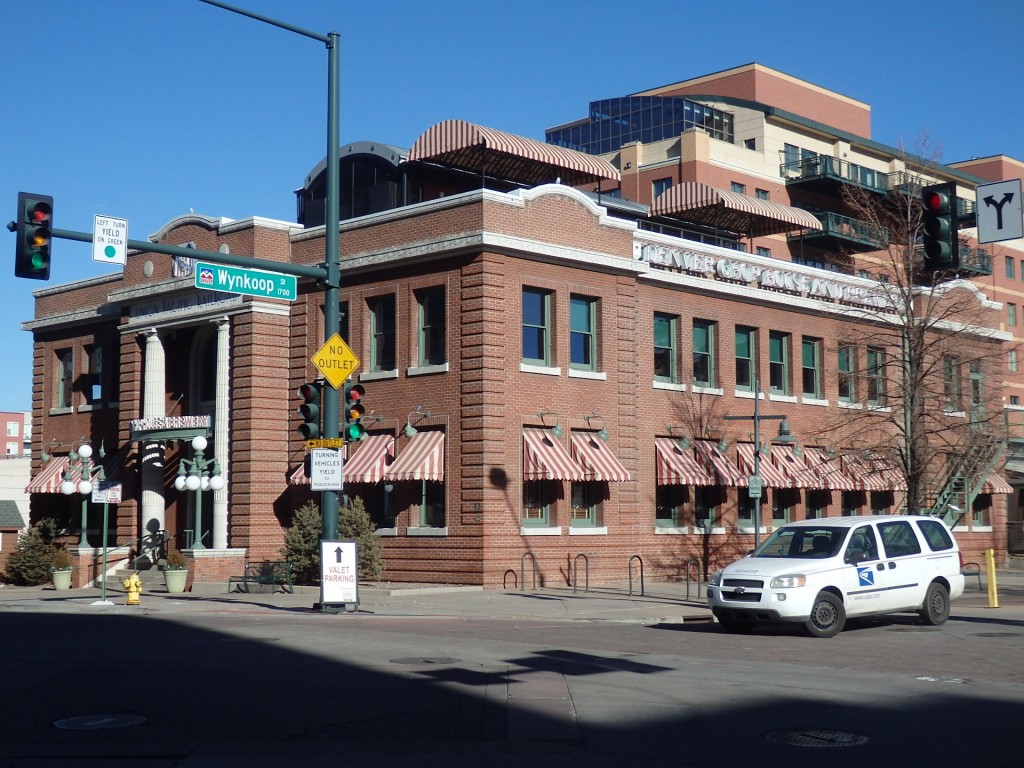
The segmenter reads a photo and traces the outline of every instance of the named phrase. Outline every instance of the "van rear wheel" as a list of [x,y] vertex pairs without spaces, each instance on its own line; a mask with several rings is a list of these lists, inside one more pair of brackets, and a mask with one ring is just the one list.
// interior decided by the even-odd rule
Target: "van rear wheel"
[[942,584],[932,583],[927,590],[923,606],[919,613],[925,624],[935,626],[945,623],[948,618],[950,610],[950,603],[948,590]]

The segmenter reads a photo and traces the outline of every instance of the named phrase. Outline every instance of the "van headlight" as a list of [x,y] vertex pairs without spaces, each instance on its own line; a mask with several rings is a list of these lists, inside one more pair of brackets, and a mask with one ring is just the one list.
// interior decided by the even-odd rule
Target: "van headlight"
[[707,582],[709,586],[720,586],[721,583],[722,571],[719,570],[712,573],[708,578],[708,582]]
[[791,574],[774,577],[770,583],[770,588],[776,589],[795,588],[806,586],[806,576],[801,574]]

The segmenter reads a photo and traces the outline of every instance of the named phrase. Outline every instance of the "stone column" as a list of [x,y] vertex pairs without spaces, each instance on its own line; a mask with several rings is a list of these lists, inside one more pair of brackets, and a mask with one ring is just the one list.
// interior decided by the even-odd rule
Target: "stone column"
[[[159,443],[145,443],[140,446],[140,463],[142,536],[150,536],[165,529],[164,470],[164,446]],[[166,386],[164,349],[157,331],[155,328],[142,332],[145,339],[145,357],[143,377],[143,418],[161,417],[165,415]]]
[[228,499],[230,487],[230,478],[228,470],[230,455],[230,422],[230,391],[229,387],[230,371],[230,321],[226,316],[217,320],[216,378],[215,391],[214,433],[213,437],[214,455],[217,459],[224,481],[224,487],[214,492],[212,526],[212,549],[226,549],[228,545]]

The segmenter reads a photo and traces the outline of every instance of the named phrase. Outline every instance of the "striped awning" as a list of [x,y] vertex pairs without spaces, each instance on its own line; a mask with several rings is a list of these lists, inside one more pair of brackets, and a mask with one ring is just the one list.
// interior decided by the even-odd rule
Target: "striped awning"
[[981,493],[992,494],[1010,494],[1014,493],[1014,488],[1000,475],[996,473],[991,473],[983,484],[981,489]]
[[803,455],[806,463],[811,471],[817,476],[819,483],[818,487],[833,490],[860,490],[860,484],[843,472],[839,458],[830,458],[822,449],[809,447],[803,449]]
[[585,471],[585,480],[592,481],[619,482],[626,482],[630,480],[629,473],[609,448],[606,442],[597,437],[594,433],[584,432],[571,435],[572,456]]
[[586,479],[586,471],[569,454],[549,430],[527,429],[523,431],[524,441],[524,458],[523,479],[527,481],[540,480],[561,480],[580,481]]
[[[771,450],[771,461],[790,481],[792,488],[819,489],[825,487],[817,473],[813,472],[805,461],[797,455],[794,447],[790,445],[772,445]],[[764,471],[765,462],[762,461],[761,466],[762,474]]]
[[734,487],[748,487],[747,476],[722,452],[714,442],[706,440],[695,440],[694,444],[698,459],[706,469],[714,474],[718,485]]
[[602,179],[620,180],[619,172],[611,163],[595,156],[459,120],[446,120],[431,127],[418,138],[409,151],[408,161],[430,161],[467,171],[505,179],[528,185],[536,185],[560,180],[570,186],[586,184]]
[[664,437],[655,438],[657,485],[683,485],[706,486],[717,484],[714,472],[700,465],[691,450],[684,450],[680,448],[677,440]]
[[883,490],[900,491],[907,491],[907,486],[906,479],[903,473],[888,461],[881,458],[876,457],[871,459],[871,464],[882,479],[884,486]]
[[889,490],[886,477],[878,470],[871,465],[869,461],[855,454],[847,454],[842,456],[841,461],[844,473],[853,479],[858,489],[868,491],[880,491]]
[[305,460],[289,475],[288,481],[290,485],[310,485],[311,481],[306,472]]
[[65,472],[69,463],[69,458],[65,456],[53,456],[50,460],[43,464],[40,470],[24,490],[28,494],[39,493],[60,493],[60,486],[63,481]]
[[383,479],[394,481],[405,481],[420,480],[444,482],[444,431],[419,431],[413,436],[392,465],[384,470]]
[[373,434],[358,443],[358,446],[344,464],[343,477],[345,483],[377,483],[382,480],[394,454],[395,437],[390,434]]
[[652,216],[668,216],[753,237],[807,229],[822,230],[822,224],[817,218],[807,211],[729,191],[698,182],[685,182],[671,187],[654,199],[650,212]]
[[[759,473],[766,487],[787,488],[793,487],[793,483],[787,475],[772,463],[771,459],[762,455],[759,464]],[[738,443],[737,448],[741,469],[749,476],[755,475],[755,466],[754,447],[752,443]]]

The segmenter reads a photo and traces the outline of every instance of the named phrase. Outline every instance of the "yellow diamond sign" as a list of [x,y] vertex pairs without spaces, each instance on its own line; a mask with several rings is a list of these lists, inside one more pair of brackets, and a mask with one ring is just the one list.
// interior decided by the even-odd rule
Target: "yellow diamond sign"
[[343,383],[358,367],[359,363],[358,359],[339,334],[335,333],[311,358],[312,362],[334,389],[339,389]]

